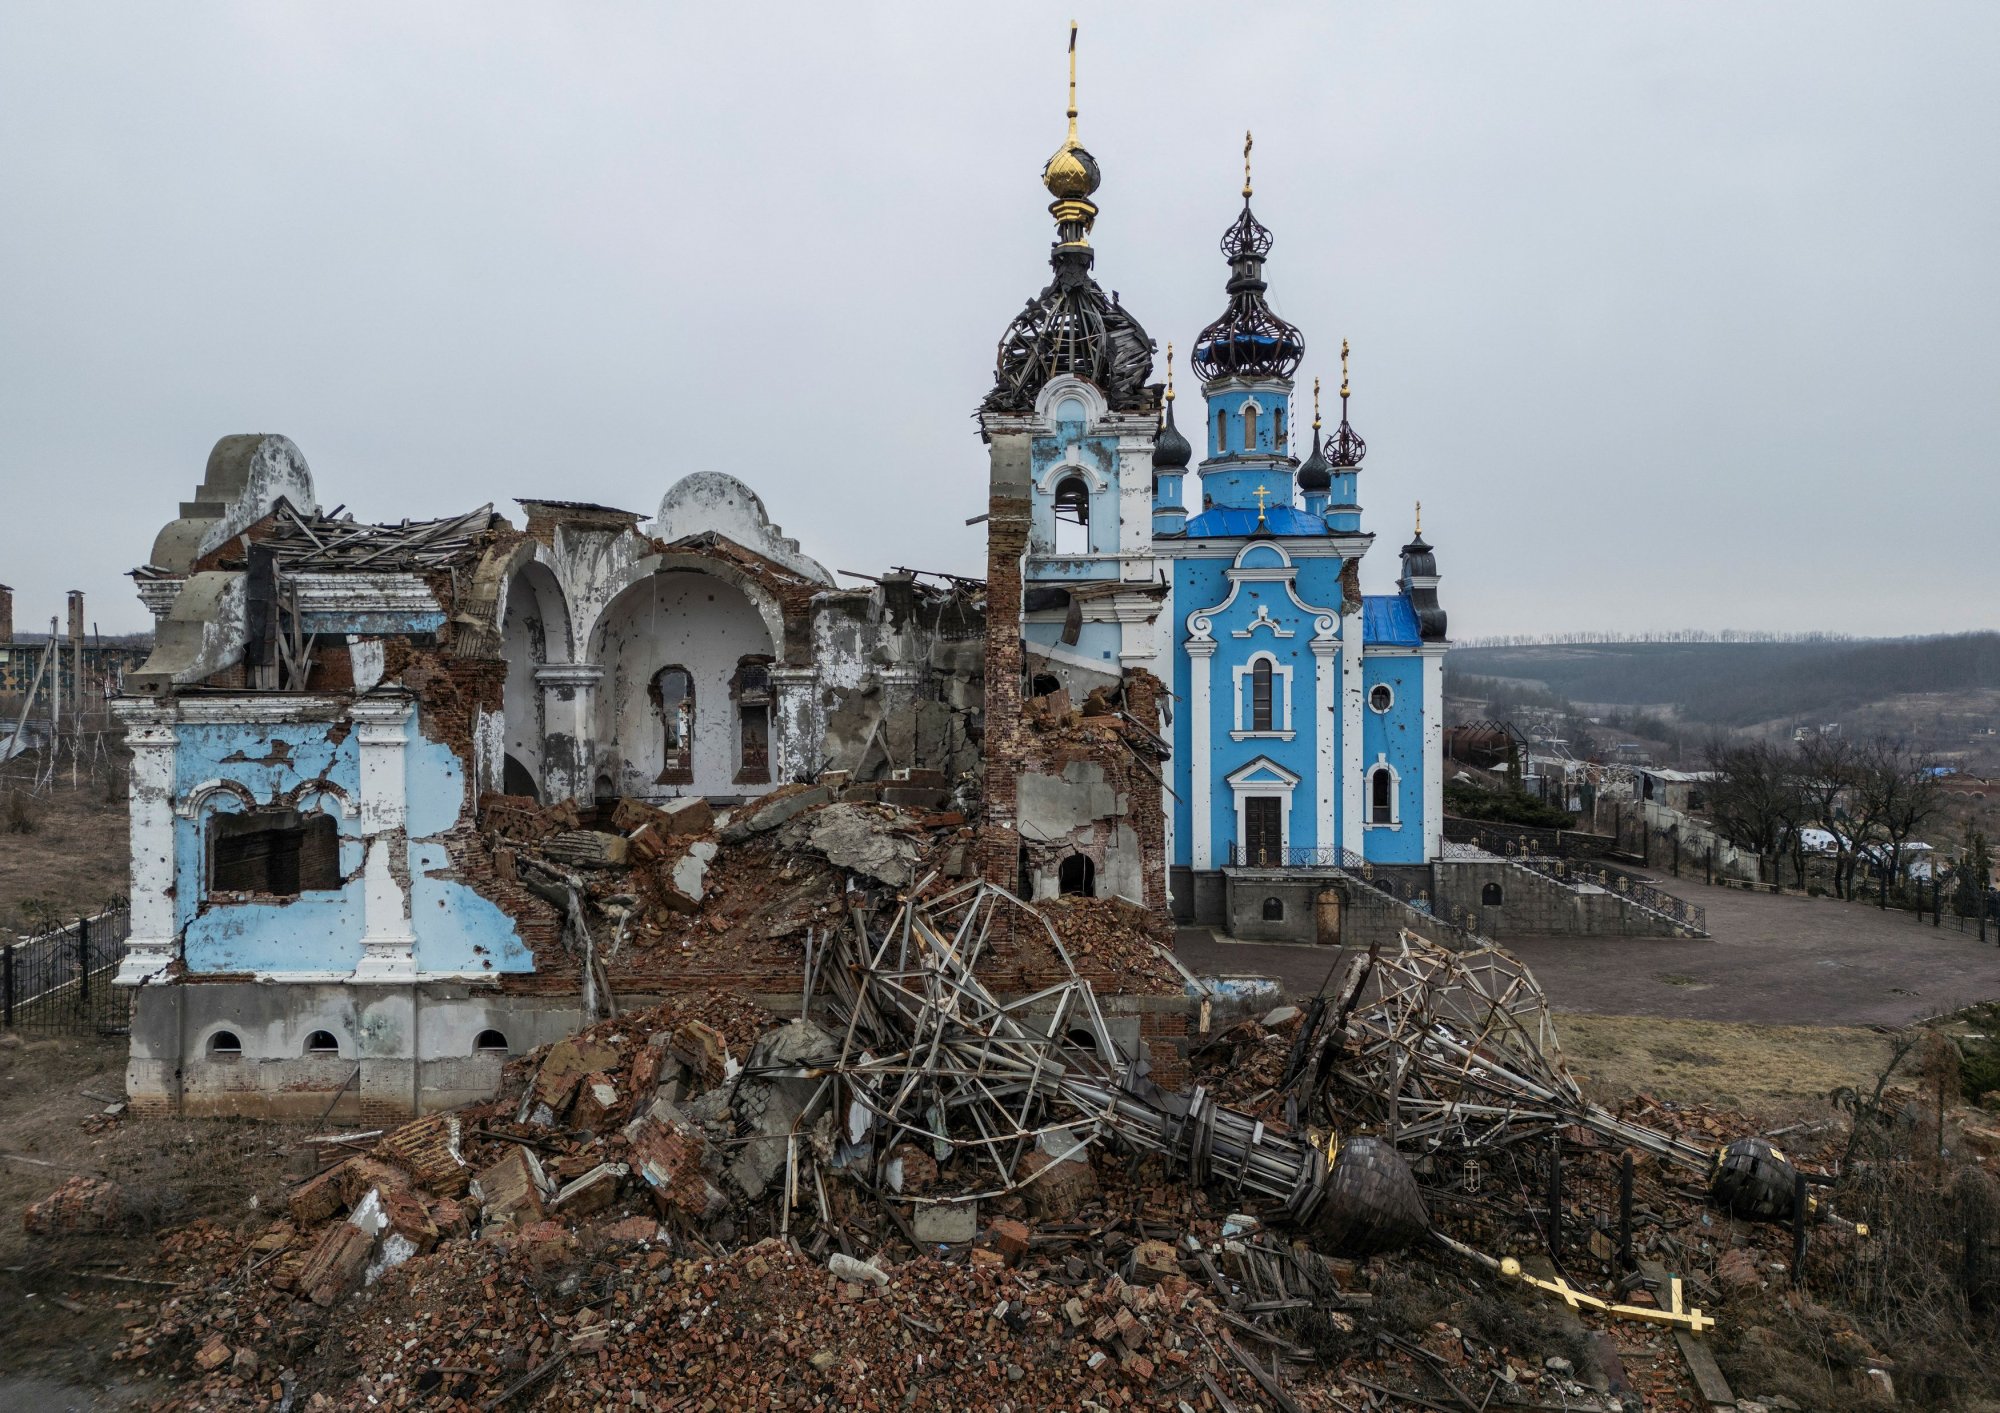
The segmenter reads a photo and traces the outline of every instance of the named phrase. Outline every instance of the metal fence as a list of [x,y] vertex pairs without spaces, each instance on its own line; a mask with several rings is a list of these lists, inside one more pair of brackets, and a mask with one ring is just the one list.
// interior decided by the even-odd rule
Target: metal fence
[[1275,869],[1342,869],[1360,873],[1370,867],[1362,855],[1337,847],[1315,848],[1252,848],[1238,841],[1232,841],[1228,847],[1228,862],[1231,867]]
[[123,1033],[129,1026],[130,989],[111,984],[125,953],[130,927],[129,908],[119,905],[46,934],[0,948],[0,1029],[45,1033]]
[[1705,907],[1689,902],[1659,888],[1644,877],[1594,860],[1584,864],[1564,858],[1514,857],[1510,862],[1529,871],[1568,885],[1590,884],[1627,899],[1650,911],[1703,936],[1707,935]]

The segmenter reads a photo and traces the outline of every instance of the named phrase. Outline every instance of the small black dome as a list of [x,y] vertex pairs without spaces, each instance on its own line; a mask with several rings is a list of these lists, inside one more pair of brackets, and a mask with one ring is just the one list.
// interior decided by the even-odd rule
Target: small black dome
[[1157,436],[1152,465],[1155,471],[1183,471],[1191,460],[1193,448],[1184,435],[1179,432],[1174,421],[1173,402],[1168,400],[1166,410],[1166,419]]
[[1331,472],[1329,464],[1322,450],[1319,429],[1315,427],[1311,452],[1298,473],[1297,484],[1300,490],[1308,493],[1329,491],[1331,484]]

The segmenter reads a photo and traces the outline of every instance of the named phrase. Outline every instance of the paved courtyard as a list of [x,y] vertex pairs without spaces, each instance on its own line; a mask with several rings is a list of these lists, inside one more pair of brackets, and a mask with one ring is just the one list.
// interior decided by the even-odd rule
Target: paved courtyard
[[[2000,996],[2000,946],[1959,931],[1949,916],[1940,930],[1913,922],[1910,915],[1830,900],[1706,887],[1700,882],[1661,877],[1659,885],[1706,908],[1712,940],[1633,938],[1513,937],[1501,943],[1529,964],[1557,1011],[1760,1023],[1897,1026],[1943,1011]],[[1329,950],[1307,946],[1231,942],[1205,929],[1181,929],[1176,952],[1196,974],[1252,974],[1274,976],[1291,996],[1310,995],[1321,986],[1333,957]]]

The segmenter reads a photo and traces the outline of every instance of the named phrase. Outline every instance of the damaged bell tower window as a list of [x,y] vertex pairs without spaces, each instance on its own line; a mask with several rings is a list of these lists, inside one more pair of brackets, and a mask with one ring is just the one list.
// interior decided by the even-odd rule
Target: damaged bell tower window
[[216,814],[209,825],[210,894],[258,894],[287,897],[310,891],[336,890],[340,887],[338,834],[334,818],[322,813],[303,815],[295,810],[281,809]]
[[1057,485],[1054,499],[1055,553],[1059,555],[1080,555],[1089,553],[1089,488],[1080,477],[1069,476]]
[[764,784],[770,782],[769,746],[771,697],[770,676],[770,658],[766,655],[749,655],[741,658],[730,688],[737,705],[738,729],[738,765],[735,784]]
[[1095,867],[1088,855],[1072,854],[1062,859],[1058,874],[1059,894],[1091,897],[1095,897]]
[[661,668],[649,686],[652,700],[661,717],[663,733],[663,767],[657,779],[662,784],[691,784],[694,778],[692,753],[695,715],[694,683],[690,672],[679,664]]

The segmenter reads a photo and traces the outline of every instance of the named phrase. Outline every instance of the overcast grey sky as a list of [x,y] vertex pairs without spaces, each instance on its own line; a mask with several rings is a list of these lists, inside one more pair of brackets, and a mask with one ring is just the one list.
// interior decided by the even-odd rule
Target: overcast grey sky
[[1037,173],[1062,134],[1065,23],[1081,19],[1082,137],[1103,165],[1097,270],[1159,342],[1183,348],[1224,303],[1218,236],[1236,212],[1242,130],[1256,129],[1256,211],[1275,232],[1271,301],[1307,335],[1301,397],[1351,338],[1366,524],[1382,537],[1363,578],[1383,590],[1419,497],[1456,634],[1704,626],[1893,634],[1993,627],[1999,619],[2000,4],[1032,4],[108,4],[3,0],[0,25],[0,474],[8,513],[1,568],[26,629],[80,586],[105,632],[147,623],[126,580],[226,432],[284,432],[303,448],[322,499],[372,519],[433,516],[531,494],[652,509],[679,475],[710,468],[742,476],[811,554],[838,568],[983,570],[984,455],[971,420],[1005,323],[1044,279],[1050,227]]

